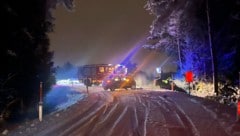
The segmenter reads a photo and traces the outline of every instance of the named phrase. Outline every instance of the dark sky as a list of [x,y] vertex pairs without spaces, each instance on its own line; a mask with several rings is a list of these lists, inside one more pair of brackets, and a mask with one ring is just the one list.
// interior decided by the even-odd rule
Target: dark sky
[[[153,15],[149,15],[148,11],[143,8],[145,4],[144,0],[94,0],[75,0],[75,8],[74,12],[69,12],[60,5],[54,12],[55,22],[55,27],[54,32],[50,34],[51,46],[51,50],[53,50],[55,55],[54,58],[55,65],[61,65],[68,61],[76,65],[90,64],[95,63],[109,63],[116,64],[121,62],[129,53],[132,49],[144,40],[149,33],[150,26],[154,18]],[[133,58],[132,61],[137,63],[141,68],[151,70],[150,66],[153,67],[160,65],[163,60],[162,55],[150,52],[144,49],[140,49]]]

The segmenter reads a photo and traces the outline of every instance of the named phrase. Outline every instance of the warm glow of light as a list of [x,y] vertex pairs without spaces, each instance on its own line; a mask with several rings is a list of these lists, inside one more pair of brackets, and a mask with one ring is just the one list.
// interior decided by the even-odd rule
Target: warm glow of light
[[127,78],[125,78],[123,79],[127,82],[131,81]]
[[[144,67],[151,59],[152,61],[153,56],[154,58],[154,53],[152,52],[147,56],[146,56],[144,60],[143,60],[141,64],[140,63],[136,70],[133,74],[133,76],[143,68],[141,67]],[[126,85],[127,82],[126,82],[122,84],[121,87],[121,88]],[[129,78],[128,80],[130,81]]]

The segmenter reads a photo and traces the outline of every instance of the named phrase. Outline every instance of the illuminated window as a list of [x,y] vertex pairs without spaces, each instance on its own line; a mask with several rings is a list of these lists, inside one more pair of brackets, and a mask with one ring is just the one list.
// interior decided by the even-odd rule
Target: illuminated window
[[99,72],[103,73],[104,71],[104,67],[99,67]]
[[109,71],[107,72],[112,73],[114,69],[113,67],[109,67],[105,68],[108,70],[105,71]]

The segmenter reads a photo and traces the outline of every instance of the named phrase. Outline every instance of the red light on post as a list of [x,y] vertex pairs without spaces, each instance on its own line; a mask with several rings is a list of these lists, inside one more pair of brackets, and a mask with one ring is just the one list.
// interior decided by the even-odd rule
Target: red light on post
[[193,82],[193,72],[191,71],[187,71],[185,74],[185,78],[186,82],[189,82],[187,83]]

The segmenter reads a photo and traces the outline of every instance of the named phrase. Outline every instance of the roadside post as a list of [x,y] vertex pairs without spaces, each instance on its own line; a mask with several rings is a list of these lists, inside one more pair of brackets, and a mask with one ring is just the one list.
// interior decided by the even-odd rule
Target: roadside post
[[193,83],[193,72],[191,71],[187,71],[185,74],[185,79],[188,84],[189,90],[189,94],[191,94],[191,90],[190,85],[192,81]]
[[43,111],[43,104],[42,93],[43,89],[42,91],[42,84],[44,83],[40,82],[39,96],[39,121],[41,122],[42,121]]
[[[89,94],[88,88],[88,84],[86,85],[87,93]],[[87,78],[87,80],[88,80],[88,79]]]
[[175,82],[171,81],[171,90],[174,91],[174,83]]
[[89,87],[91,83],[89,78],[86,78],[84,82],[84,83],[86,87],[87,92],[89,95],[89,92],[88,87]]
[[171,90],[174,91],[174,86],[173,73],[171,76]]

